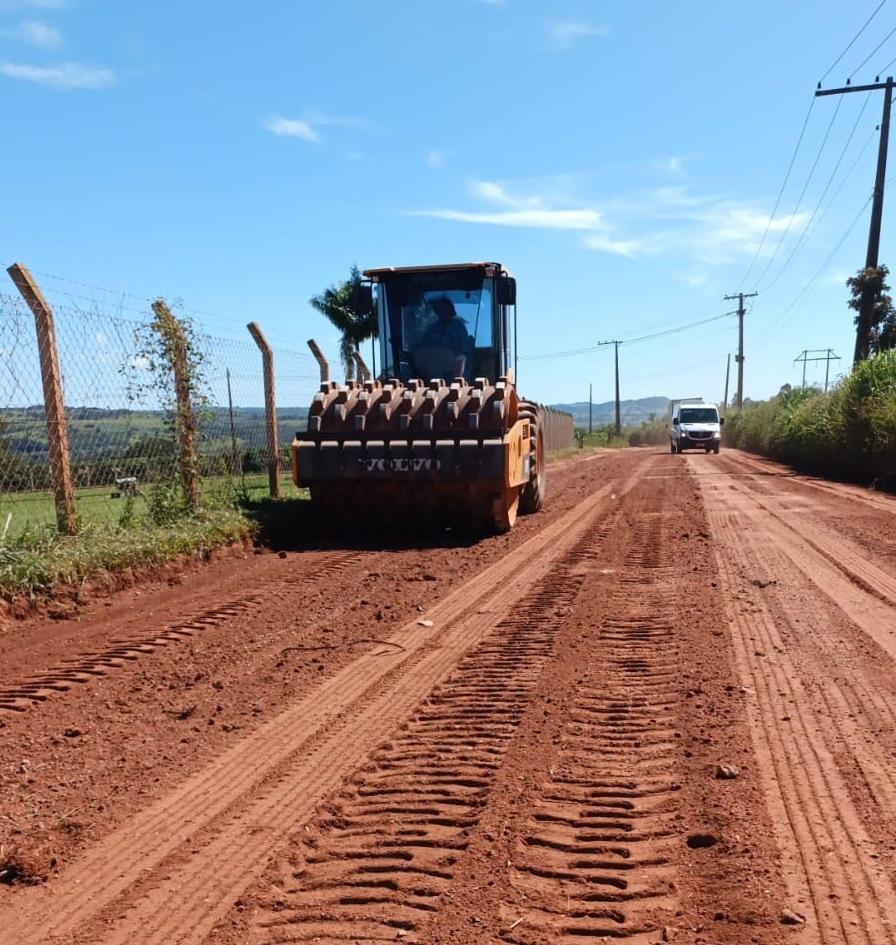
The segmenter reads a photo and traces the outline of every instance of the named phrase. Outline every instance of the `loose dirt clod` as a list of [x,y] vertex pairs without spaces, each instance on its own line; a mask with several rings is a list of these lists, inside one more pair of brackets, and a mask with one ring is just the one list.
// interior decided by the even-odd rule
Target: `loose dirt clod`
[[687,846],[692,849],[700,849],[713,847],[717,844],[718,839],[715,835],[707,833],[696,833],[688,836],[686,840]]
[[737,779],[740,774],[740,770],[737,766],[731,765],[721,764],[716,767],[715,778],[721,780],[730,780]]

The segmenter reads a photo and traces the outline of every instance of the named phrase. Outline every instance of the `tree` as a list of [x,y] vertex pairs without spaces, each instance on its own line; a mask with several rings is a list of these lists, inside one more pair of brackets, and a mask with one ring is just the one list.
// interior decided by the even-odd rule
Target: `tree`
[[310,304],[327,318],[341,332],[340,353],[347,381],[354,378],[355,364],[353,356],[362,342],[377,335],[378,330],[375,307],[368,287],[364,285],[358,265],[352,265],[348,280],[326,288],[321,294],[310,298]]
[[[855,361],[863,360],[870,355],[896,346],[896,312],[886,279],[889,274],[888,267],[883,266],[860,269],[855,276],[848,278],[846,284],[852,295],[847,305],[858,313],[855,318],[857,334]],[[874,300],[868,324],[865,324],[861,314],[864,301],[869,294]]]

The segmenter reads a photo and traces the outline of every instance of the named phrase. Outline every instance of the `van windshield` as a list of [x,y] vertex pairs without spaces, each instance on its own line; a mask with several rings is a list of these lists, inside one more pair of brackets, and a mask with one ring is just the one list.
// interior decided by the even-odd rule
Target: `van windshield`
[[718,423],[718,414],[716,408],[693,408],[681,409],[679,419],[681,423]]

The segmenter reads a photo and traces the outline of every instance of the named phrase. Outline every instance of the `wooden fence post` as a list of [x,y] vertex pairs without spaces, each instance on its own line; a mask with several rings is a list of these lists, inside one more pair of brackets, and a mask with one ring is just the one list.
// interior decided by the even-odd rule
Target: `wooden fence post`
[[357,350],[353,352],[353,358],[356,364],[358,371],[359,380],[366,381],[371,379],[371,373],[360,353]]
[[151,304],[156,320],[153,328],[162,338],[173,371],[176,403],[176,424],[182,484],[186,501],[190,510],[196,510],[200,504],[198,461],[196,442],[197,424],[192,402],[193,386],[192,382],[188,339],[181,323],[161,298]]
[[267,441],[269,484],[270,497],[279,498],[279,436],[276,412],[275,379],[273,352],[259,325],[253,321],[246,326],[262,353]]
[[53,314],[40,289],[25,266],[17,263],[8,268],[8,273],[34,315],[43,387],[51,476],[53,484],[58,528],[62,534],[74,534],[77,528],[74,504],[65,409]]
[[329,383],[329,369],[328,362],[314,339],[309,339],[307,343],[319,366],[321,383]]

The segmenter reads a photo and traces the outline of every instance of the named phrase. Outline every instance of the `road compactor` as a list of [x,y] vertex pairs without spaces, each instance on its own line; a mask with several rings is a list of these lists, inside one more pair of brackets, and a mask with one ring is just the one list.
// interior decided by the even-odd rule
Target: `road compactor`
[[515,352],[516,282],[498,262],[481,263],[370,269],[364,272],[377,316],[381,371],[376,378],[322,383],[310,406],[307,430],[297,433],[293,446],[293,473],[296,485],[309,487],[312,500],[329,517],[362,523],[371,518],[413,518],[470,525],[479,531],[508,532],[519,514],[539,510],[545,494],[544,412],[536,403],[519,398],[510,364],[511,351]]

